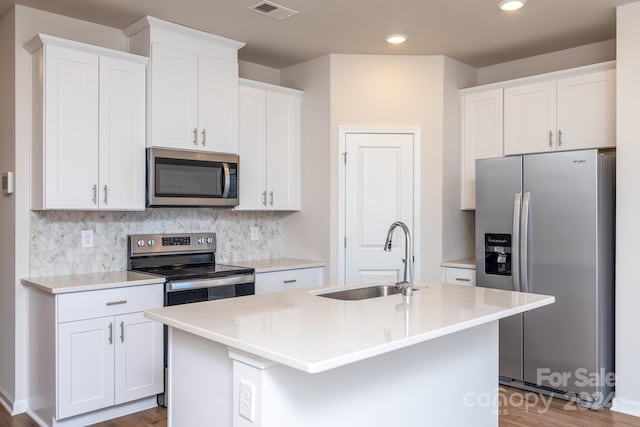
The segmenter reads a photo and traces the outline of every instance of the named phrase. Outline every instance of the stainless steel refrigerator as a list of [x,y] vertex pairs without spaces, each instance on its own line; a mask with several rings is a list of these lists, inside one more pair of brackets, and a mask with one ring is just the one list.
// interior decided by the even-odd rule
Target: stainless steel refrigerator
[[478,160],[476,164],[476,238],[475,242],[477,286],[551,295],[556,297],[555,304],[500,321],[500,382],[527,389],[532,388],[574,400],[577,395],[586,406],[599,407],[611,398],[614,355],[614,253],[615,219],[615,153],[584,150]]

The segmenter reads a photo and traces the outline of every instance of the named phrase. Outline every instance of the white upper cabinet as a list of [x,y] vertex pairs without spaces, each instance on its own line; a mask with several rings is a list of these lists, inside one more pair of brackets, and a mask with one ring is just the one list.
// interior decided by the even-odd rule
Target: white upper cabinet
[[299,157],[300,107],[300,94],[287,94],[268,91],[266,95],[266,136],[267,150],[266,154],[267,174],[268,207],[272,209],[288,210],[299,209],[299,183],[300,179],[299,166],[300,161]]
[[505,154],[510,155],[562,150],[570,150],[611,147],[615,147],[615,70],[606,70],[512,87],[505,89]]
[[100,60],[99,123],[99,159],[100,207],[113,210],[143,209],[145,201],[145,152],[144,148],[145,134],[145,82],[146,68],[143,64],[102,56]]
[[154,44],[151,49],[150,86],[152,105],[150,105],[150,136],[151,145],[188,149],[198,148],[197,135],[193,132],[197,127],[198,120],[197,113],[197,54],[169,46]]
[[478,159],[554,151],[615,147],[616,98],[615,77],[615,62],[608,62],[540,75],[461,90],[462,114],[461,181],[461,210],[475,210],[475,163]]
[[146,58],[43,35],[39,35],[26,46],[33,55],[32,73],[32,209],[121,210],[143,210],[145,205],[144,195],[145,87]]
[[240,176],[239,189],[240,203],[236,210],[300,210],[300,113],[302,92],[292,89],[241,79],[239,94],[239,134]]
[[461,209],[475,209],[475,161],[478,159],[498,157],[503,157],[503,90],[499,88],[475,93],[465,94],[462,98],[463,117],[462,124],[462,168]]
[[238,63],[203,55],[198,56],[198,126],[200,146],[202,150],[231,153],[238,153]]
[[504,149],[505,155],[511,155],[550,151],[555,149],[556,113],[556,85],[555,80],[524,85],[505,89],[504,96],[505,115],[504,120]]
[[127,27],[124,31],[129,38],[130,50],[141,55],[150,55],[151,61],[148,78],[149,131],[147,137],[147,146],[217,152],[238,153],[238,74],[237,51],[245,44],[147,16]]
[[239,187],[240,203],[236,209],[251,210],[262,210],[267,208],[267,201],[266,122],[266,90],[240,84],[239,93],[239,153],[241,161],[239,179]]
[[616,139],[615,121],[616,113],[615,69],[567,78],[557,80],[557,104],[558,150],[572,150],[590,148],[614,147]]

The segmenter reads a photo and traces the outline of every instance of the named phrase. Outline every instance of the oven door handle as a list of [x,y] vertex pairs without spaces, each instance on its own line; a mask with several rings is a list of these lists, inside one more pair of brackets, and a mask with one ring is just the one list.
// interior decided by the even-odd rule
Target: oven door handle
[[224,188],[222,196],[224,198],[228,198],[228,195],[230,187],[230,171],[228,163],[224,162],[226,163],[223,163],[224,177]]
[[172,292],[196,289],[208,288],[222,286],[245,284],[250,284],[255,282],[255,274],[244,274],[242,275],[237,275],[219,278],[209,279],[185,280],[167,282],[167,292]]

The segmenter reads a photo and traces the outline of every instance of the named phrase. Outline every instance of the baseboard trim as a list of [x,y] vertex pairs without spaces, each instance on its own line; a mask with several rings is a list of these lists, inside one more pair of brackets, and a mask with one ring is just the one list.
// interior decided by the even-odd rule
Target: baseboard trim
[[5,408],[7,412],[13,416],[26,412],[28,406],[26,400],[15,401],[13,402],[2,392],[0,392],[0,404]]
[[27,411],[28,407],[28,402],[26,399],[22,399],[24,400],[15,401],[13,405],[13,410],[12,415],[16,415],[19,414],[24,413]]
[[613,411],[622,413],[638,417],[640,417],[640,402],[630,400],[617,397],[615,397],[612,402],[611,410]]
[[[84,414],[58,421],[53,421],[52,427],[80,427],[102,422],[117,418],[137,412],[157,407],[156,395],[135,401],[107,408],[86,414]],[[46,426],[52,424],[43,424]]]
[[27,409],[26,413],[38,426],[43,427],[48,427],[48,424],[37,415],[29,409]]

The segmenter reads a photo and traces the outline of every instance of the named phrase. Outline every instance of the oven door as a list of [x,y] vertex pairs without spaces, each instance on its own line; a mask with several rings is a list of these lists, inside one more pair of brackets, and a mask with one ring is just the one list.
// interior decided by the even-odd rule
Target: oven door
[[193,151],[147,148],[147,206],[236,206],[238,202],[238,170],[239,156],[231,154],[207,153]]
[[255,274],[243,274],[218,278],[208,279],[173,281],[166,282],[165,306],[169,306],[197,302],[229,298],[255,294]]

